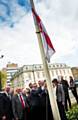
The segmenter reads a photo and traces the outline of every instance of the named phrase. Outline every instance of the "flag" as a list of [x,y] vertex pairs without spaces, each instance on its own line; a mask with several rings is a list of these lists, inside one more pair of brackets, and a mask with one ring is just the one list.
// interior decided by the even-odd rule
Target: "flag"
[[55,53],[55,48],[54,50],[53,44],[52,44],[50,39],[44,26],[40,18],[34,9],[32,7],[32,11],[33,15],[35,21],[36,19],[37,25],[38,23],[39,29],[41,31],[39,31],[41,34],[43,46],[45,54],[45,57],[48,61],[49,63],[50,61],[51,56]]

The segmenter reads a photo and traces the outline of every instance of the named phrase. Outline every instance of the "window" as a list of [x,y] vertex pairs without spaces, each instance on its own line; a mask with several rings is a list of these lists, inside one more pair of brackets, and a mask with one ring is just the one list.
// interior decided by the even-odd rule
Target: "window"
[[64,76],[66,72],[64,71],[66,70],[63,70]]
[[33,68],[38,68],[36,66]]
[[59,66],[60,65],[57,65],[57,69]]
[[28,73],[28,78],[31,79],[31,73]]
[[55,65],[52,66],[55,67]]
[[28,69],[27,65],[26,68],[27,69]]
[[42,76],[45,77],[45,73],[43,72],[42,71]]
[[60,63],[60,67],[63,67],[62,63],[61,65]]
[[65,80],[67,80],[67,78],[69,77],[65,76]]
[[39,68],[42,68],[40,65]]
[[61,76],[58,76],[58,80],[61,80]]
[[56,75],[58,75],[58,70],[56,70]]
[[70,70],[68,69],[67,73],[68,71],[68,74],[70,74]]
[[62,72],[60,68],[59,71],[60,75],[62,75]]
[[51,68],[51,65],[49,65],[49,68]]
[[51,74],[52,72],[52,76],[54,76],[54,71],[52,69]]
[[37,76],[37,78],[40,78],[40,73],[38,72],[36,72]]

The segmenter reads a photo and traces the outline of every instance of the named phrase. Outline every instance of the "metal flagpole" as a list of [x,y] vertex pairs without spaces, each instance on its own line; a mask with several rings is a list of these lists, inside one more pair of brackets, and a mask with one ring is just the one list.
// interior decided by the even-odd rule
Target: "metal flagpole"
[[[39,27],[37,22],[38,21],[34,20],[36,31],[39,45],[41,54],[41,56],[43,64],[44,70],[46,77],[47,87],[49,95],[51,107],[53,115],[54,120],[60,120],[60,117],[57,105],[55,97],[53,92],[53,88],[51,80],[50,75],[48,68],[47,62],[45,58],[45,54],[42,42],[42,40]],[[35,11],[35,8],[33,0],[30,0],[31,8],[33,8]]]

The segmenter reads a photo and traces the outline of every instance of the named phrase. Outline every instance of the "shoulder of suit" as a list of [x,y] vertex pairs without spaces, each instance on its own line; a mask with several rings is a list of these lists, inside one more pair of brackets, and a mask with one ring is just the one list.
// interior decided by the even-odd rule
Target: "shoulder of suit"
[[13,98],[17,98],[18,96],[18,94],[14,94],[13,97]]
[[1,91],[0,90],[0,94],[5,92]]

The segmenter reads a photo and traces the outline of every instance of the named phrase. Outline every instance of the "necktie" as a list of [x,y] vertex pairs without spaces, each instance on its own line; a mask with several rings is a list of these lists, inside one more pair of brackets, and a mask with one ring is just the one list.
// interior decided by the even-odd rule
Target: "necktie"
[[25,108],[25,103],[23,98],[21,94],[20,96],[20,100],[22,105],[22,108]]

